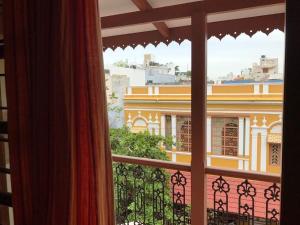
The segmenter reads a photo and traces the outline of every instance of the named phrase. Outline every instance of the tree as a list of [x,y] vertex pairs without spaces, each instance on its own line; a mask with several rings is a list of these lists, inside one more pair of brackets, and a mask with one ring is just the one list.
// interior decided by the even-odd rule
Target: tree
[[[122,190],[118,190],[115,185],[117,196],[123,196],[124,192],[126,192],[126,200],[120,203],[120,199],[118,200],[117,207],[121,205],[121,209],[118,209],[117,214],[117,223],[124,223],[131,222],[136,220],[142,222],[145,220],[146,224],[152,224],[153,212],[153,208],[151,204],[153,200],[153,180],[151,180],[154,173],[159,172],[155,168],[145,167],[139,167],[135,165],[114,165],[115,179],[118,178],[118,182],[122,182]],[[139,133],[131,133],[128,128],[119,128],[117,129],[110,129],[110,136],[112,152],[115,154],[163,160],[169,160],[166,152],[161,150],[161,143],[171,145],[173,143],[168,143],[170,140],[158,135],[150,135],[149,132]],[[164,185],[164,209],[166,221],[172,221],[172,202],[170,193],[170,174],[164,170],[160,170],[165,178]],[[145,209],[135,218],[135,207],[134,194],[138,188],[144,188],[145,200]],[[136,179],[138,175],[133,176],[141,169],[144,175],[142,179]],[[117,176],[115,172],[118,170],[117,174],[124,172],[119,170],[126,170],[126,177]],[[158,189],[161,188],[160,183],[155,183],[154,189]],[[159,219],[157,224],[160,224]]]
[[175,75],[178,75],[180,71],[179,68],[178,64],[176,67],[175,65]]
[[108,102],[107,107],[108,114],[109,120],[109,126],[112,127],[117,127],[118,123],[118,121],[120,121],[123,109],[122,105],[121,107],[118,101],[120,99],[117,97],[115,92],[112,92],[112,94],[108,96],[110,101]]

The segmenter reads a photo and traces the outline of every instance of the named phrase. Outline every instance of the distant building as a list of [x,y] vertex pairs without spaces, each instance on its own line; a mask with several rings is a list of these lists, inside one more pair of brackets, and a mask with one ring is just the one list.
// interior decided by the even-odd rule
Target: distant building
[[143,86],[151,84],[173,84],[176,82],[175,77],[175,67],[173,63],[168,63],[164,65],[158,63],[154,61],[154,56],[150,54],[144,54],[144,61],[143,65],[128,65],[124,66],[113,65],[106,68],[110,73],[110,75],[126,75],[129,79],[129,86]]
[[[207,86],[207,166],[224,167],[230,169],[239,169],[249,171],[275,173],[279,174],[280,170],[282,117],[283,82],[253,83],[240,83],[236,82],[231,84],[215,84]],[[159,86],[137,87],[129,87],[125,96],[125,115],[126,125],[134,132],[148,131],[153,134],[172,137],[173,145],[165,148],[171,160],[175,162],[187,163],[191,163],[191,123],[191,86],[176,85],[172,86],[161,85]]]
[[114,75],[106,74],[106,78],[107,98],[108,108],[109,126],[113,128],[119,128],[124,126],[124,97],[126,90],[126,89],[129,85],[129,79],[127,76],[123,75]]
[[260,60],[259,64],[255,63],[253,63],[252,68],[249,68],[242,70],[241,75],[245,80],[264,81],[271,79],[283,79],[283,75],[279,73],[278,68],[278,58],[268,58],[264,55],[262,55],[260,59]]
[[279,73],[278,66],[278,58],[268,58],[264,55],[262,55],[260,59],[259,63],[253,63],[251,68],[246,68],[242,69],[240,74],[234,75],[232,72],[226,75],[227,76],[220,77],[214,82],[218,84],[224,83],[227,83],[231,81],[236,81],[234,80],[242,81],[244,80],[248,82],[265,82],[269,80],[283,80],[283,74]]

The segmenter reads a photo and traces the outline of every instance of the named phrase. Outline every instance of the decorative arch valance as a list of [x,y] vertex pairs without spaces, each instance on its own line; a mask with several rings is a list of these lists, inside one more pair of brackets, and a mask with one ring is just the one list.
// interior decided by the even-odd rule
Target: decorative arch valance
[[[235,38],[244,33],[251,37],[256,33],[260,31],[268,35],[270,33],[276,29],[284,31],[284,20],[285,14],[281,13],[282,14],[277,14],[247,18],[230,20],[217,22],[208,23],[207,34],[207,38],[215,37],[221,40],[223,38],[227,35],[229,35]],[[114,50],[119,47],[124,49],[130,45],[133,49],[139,45],[145,47],[150,44],[156,46],[161,43],[168,45],[173,41],[180,43],[185,40],[191,40],[191,35],[192,33],[191,26],[184,26],[182,27],[170,28],[170,35],[168,38],[164,38],[158,31],[151,31],[127,34],[115,36],[105,37],[103,39],[103,44],[104,50],[110,48]]]

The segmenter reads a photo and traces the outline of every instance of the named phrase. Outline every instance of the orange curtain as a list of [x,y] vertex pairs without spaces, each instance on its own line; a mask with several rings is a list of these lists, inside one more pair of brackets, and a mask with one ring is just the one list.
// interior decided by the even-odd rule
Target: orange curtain
[[6,77],[8,101],[9,143],[11,160],[14,214],[16,225],[114,225],[112,175],[112,167],[108,128],[106,105],[105,80],[103,67],[100,19],[98,0],[4,0]]

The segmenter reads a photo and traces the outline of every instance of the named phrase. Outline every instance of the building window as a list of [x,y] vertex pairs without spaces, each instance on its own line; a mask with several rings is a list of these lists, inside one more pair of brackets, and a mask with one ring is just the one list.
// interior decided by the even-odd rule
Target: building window
[[191,140],[192,136],[191,134],[192,130],[191,125],[191,117],[189,116],[177,116],[176,131],[176,147],[177,151],[182,151],[191,152],[192,143]]
[[238,133],[239,135],[238,128],[238,118],[212,118],[212,153],[218,155],[237,156],[238,154]]
[[270,165],[275,166],[280,166],[281,156],[281,144],[277,143],[272,143],[269,145],[270,153],[270,161],[269,159]]

